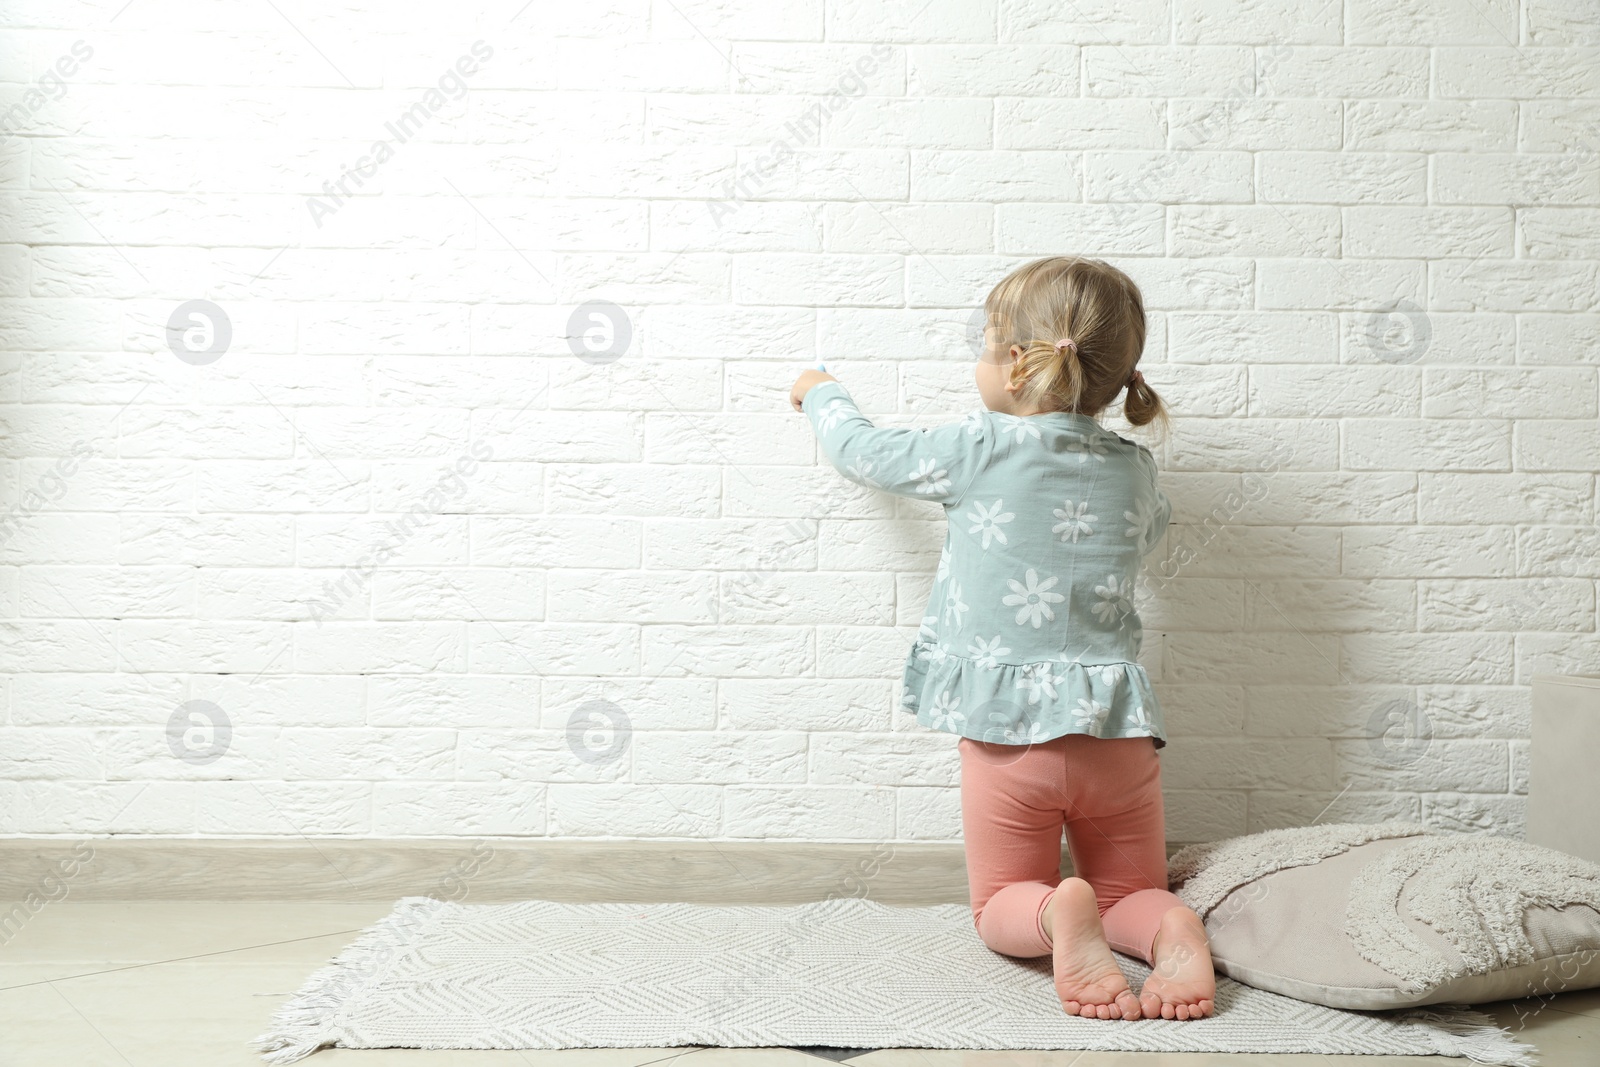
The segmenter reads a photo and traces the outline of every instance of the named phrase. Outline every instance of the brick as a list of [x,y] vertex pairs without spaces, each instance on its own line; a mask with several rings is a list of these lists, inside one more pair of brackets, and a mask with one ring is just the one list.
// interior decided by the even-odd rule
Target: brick
[[1000,40],[1004,42],[1030,42],[1093,43],[1113,45],[1158,43],[1166,41],[1169,34],[1170,4],[1164,1],[1150,4],[1121,7],[1065,8],[1044,0],[1016,0],[1000,6]]
[[1593,513],[1593,478],[1588,474],[1543,474],[1534,480],[1523,473],[1457,473],[1445,471],[1418,474],[1418,520],[1426,524],[1533,523],[1552,525],[1577,525],[1590,523]]
[[959,786],[960,766],[956,737],[939,732],[923,731],[916,734],[891,735],[875,738],[872,746],[865,748],[858,743],[855,735],[822,732],[811,736],[808,781],[816,785]]
[[896,806],[896,821],[895,838],[902,840],[952,841],[961,838],[962,828],[957,791],[945,788],[923,787],[895,788]]
[[1584,368],[1528,370],[1429,368],[1425,371],[1423,414],[1430,417],[1459,418],[1490,416],[1534,419],[1593,418],[1597,415],[1596,371]]
[[864,680],[808,679],[801,687],[782,679],[740,679],[724,679],[718,683],[717,715],[723,727],[738,730],[804,729],[808,731],[883,730],[890,724],[890,716],[895,700],[889,686],[881,681]]
[[894,832],[894,789],[885,787],[815,786],[728,786],[725,797],[725,829],[728,837],[769,839],[787,837],[799,826],[815,827],[822,837],[832,840],[884,840]]
[[1468,11],[1445,6],[1421,5],[1399,8],[1373,0],[1352,0],[1347,17],[1347,40],[1362,44],[1406,44],[1421,40],[1442,44],[1497,44],[1518,38],[1518,4],[1512,0],[1488,0],[1479,7]]
[[1260,78],[1259,84],[1272,96],[1338,98],[1428,97],[1430,50],[1420,47],[1362,47],[1323,45],[1302,45],[1293,48],[1281,56]]
[[1012,97],[1040,96],[1055,98],[1077,95],[1081,48],[1030,44],[985,45],[969,44],[919,44],[906,49],[907,94],[915,96],[979,96]]
[[805,674],[814,668],[813,633],[807,626],[790,625],[764,627],[758,630],[726,624],[693,628],[672,624],[648,627],[643,630],[642,670],[645,674],[666,676],[759,677],[792,677]]
[[919,42],[946,41],[980,42],[993,40],[996,15],[996,0],[960,0],[931,8],[918,4],[899,2],[887,5],[858,0],[839,0],[827,5],[824,23],[827,40],[833,41],[890,41]]
[[1421,629],[1449,631],[1504,629],[1518,632],[1548,630],[1571,632],[1595,630],[1595,589],[1592,581],[1581,579],[1531,578],[1510,580],[1456,580],[1418,583],[1418,615]]
[[1526,835],[1526,804],[1523,798],[1506,796],[1468,795],[1447,792],[1423,796],[1421,819],[1428,825],[1447,832],[1492,834],[1513,839],[1524,839]]
[[708,785],[647,785],[571,784],[557,783],[546,787],[548,811],[548,833],[572,836],[603,837],[620,834],[628,836],[702,839],[723,837],[722,788]]
[[1600,203],[1600,176],[1572,155],[1520,155],[1477,153],[1448,154],[1441,152],[1434,156],[1430,193],[1435,201],[1442,204],[1510,204],[1517,206],[1583,205]]
[[1456,471],[1505,471],[1511,468],[1511,425],[1504,420],[1464,419],[1455,420],[1359,419],[1348,420],[1342,459],[1345,468],[1379,470],[1388,468],[1396,455],[1406,455],[1412,462],[1425,467],[1447,467]]
[[1346,147],[1356,151],[1440,152],[1507,151],[1514,149],[1517,125],[1516,105],[1509,101],[1489,100],[1453,101],[1366,100],[1349,102],[1345,115]]
[[1362,577],[1509,577],[1515,564],[1515,539],[1512,527],[1477,524],[1473,526],[1357,526],[1343,531],[1343,571],[1348,575]]
[[823,214],[824,244],[829,252],[867,253],[887,249],[906,254],[935,254],[986,253],[996,246],[992,208],[983,204],[827,204]]
[[1384,580],[1278,581],[1250,582],[1245,588],[1241,629],[1274,631],[1361,632],[1368,630],[1403,632],[1417,629],[1416,591],[1412,582]]
[[1503,40],[1479,42],[1493,47],[1439,47],[1435,53],[1435,77],[1438,96],[1444,98],[1472,98],[1482,95],[1485,86],[1493,86],[1496,97],[1519,98],[1582,97],[1593,93],[1600,80],[1600,74],[1591,63],[1582,62],[1583,51],[1561,47],[1516,47],[1505,45]]
[[1256,197],[1251,157],[1243,152],[1199,151],[1178,154],[1163,152],[1091,152],[1085,153],[1086,198],[1092,202],[1180,202],[1241,203],[1253,201]]
[[1592,45],[1600,42],[1600,37],[1581,0],[1531,0],[1526,6],[1526,33],[1528,43],[1536,45]]
[[1339,254],[1341,229],[1339,209],[1330,205],[1248,205],[1178,204],[1167,208],[1168,253],[1179,256],[1201,256],[1219,254],[1234,256],[1331,256]]
[[1595,228],[1600,222],[1600,209],[1571,207],[1528,207],[1517,210],[1517,229],[1520,254],[1535,258],[1562,258],[1582,253],[1585,258],[1594,258],[1600,251],[1600,237]]
[[822,145],[839,149],[897,147],[948,150],[969,150],[992,147],[992,107],[988,100],[969,98],[952,99],[934,98],[863,98],[840,108],[828,117],[822,132]]
[[729,52],[735,72],[735,87],[738,92],[788,94],[848,94],[851,90],[876,95],[900,95],[906,88],[907,48],[882,42],[807,43],[752,40],[732,42]]
[[[960,152],[920,150],[912,152],[909,161],[908,195],[918,200],[1009,202],[1032,201],[1075,201],[1081,198],[1082,174],[1081,153],[1055,150],[1059,143],[1044,144],[1050,135],[1044,133],[1022,139],[1041,143],[997,144],[1001,149],[1019,148],[1023,151]],[[997,101],[997,128],[1003,135],[1007,128],[1006,101]]]
[[1381,205],[1343,207],[1343,252],[1348,256],[1360,258],[1388,258],[1417,247],[1433,248],[1441,256],[1468,257],[1510,257],[1513,249],[1513,212],[1508,208],[1431,208]]
[[1200,790],[1259,788],[1278,789],[1334,786],[1332,742],[1319,738],[1283,739],[1191,738],[1181,747],[1171,745],[1162,752],[1162,788]]
[[1342,12],[1333,10],[1316,0],[1295,0],[1289,3],[1231,3],[1226,0],[1176,0],[1172,5],[1176,40],[1181,43],[1230,43],[1257,44],[1266,40],[1291,44],[1341,44]]
[[565,731],[576,722],[591,721],[583,706],[595,700],[604,700],[620,709],[634,730],[675,729],[712,729],[718,725],[714,695],[719,683],[712,678],[592,677],[576,676],[548,676],[540,680],[542,707],[540,723],[544,728]]
[[1237,45],[1127,46],[1094,44],[1083,48],[1084,82],[1089,96],[1139,96],[1160,97],[1244,95],[1254,90],[1255,58],[1252,48]]
[[1423,373],[1408,367],[1295,365],[1277,366],[1268,364],[1249,368],[1249,409],[1252,415],[1270,417],[1337,417],[1390,415],[1398,417],[1415,417],[1421,414]]
[[684,783],[730,785],[804,783],[807,779],[807,737],[804,733],[766,731],[751,733],[719,731],[711,732],[660,732],[637,737],[632,756],[634,782]]
[[1335,742],[1334,761],[1342,780],[1349,781],[1354,789],[1373,791],[1385,789],[1409,791],[1459,790],[1490,793],[1507,791],[1509,783],[1505,742],[1468,740],[1406,739],[1391,749],[1365,741]]
[[523,781],[509,784],[380,782],[373,785],[373,834],[390,835],[408,832],[454,836],[514,836],[543,834],[546,830],[545,787],[530,787]]
[[1518,332],[1516,340],[1518,362],[1530,364],[1545,364],[1600,363],[1600,314],[1543,314],[1535,312],[1518,316]]
[[1159,254],[1165,250],[1165,221],[1159,204],[1113,204],[1104,205],[1000,205],[996,212],[996,247],[1009,254],[1051,254],[1052,249],[1070,246],[1073,242],[1092,242],[1105,253],[1122,255]]
[[1383,683],[1504,684],[1512,681],[1513,654],[1511,634],[1441,633],[1409,635],[1404,643],[1395,642],[1390,634],[1345,634],[1341,639],[1340,670],[1352,680]]
[[1341,788],[1309,793],[1304,792],[1272,790],[1250,791],[1250,818],[1246,828],[1235,833],[1252,833],[1266,830],[1313,825],[1317,821],[1348,822],[1419,821],[1421,804],[1415,793],[1397,793],[1389,789],[1360,792]]
[[1234,363],[1334,362],[1337,351],[1337,322],[1330,314],[1315,312],[1260,312],[1251,310],[1228,313],[1182,313],[1169,316],[1169,341],[1175,362]]

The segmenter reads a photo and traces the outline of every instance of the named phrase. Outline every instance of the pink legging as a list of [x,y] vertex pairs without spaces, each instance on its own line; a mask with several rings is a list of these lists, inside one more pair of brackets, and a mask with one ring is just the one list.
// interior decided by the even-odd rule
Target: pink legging
[[979,936],[993,951],[1026,958],[1051,954],[1052,944],[1042,925],[1043,910],[1059,882],[1063,825],[1076,875],[1093,886],[1107,942],[1113,949],[1152,962],[1151,950],[1164,912],[1184,902],[1168,890],[1159,758],[1151,737],[1099,738],[1084,734],[1068,734],[1050,741],[1026,746],[987,743],[963,737],[959,742],[964,843],[972,909]]

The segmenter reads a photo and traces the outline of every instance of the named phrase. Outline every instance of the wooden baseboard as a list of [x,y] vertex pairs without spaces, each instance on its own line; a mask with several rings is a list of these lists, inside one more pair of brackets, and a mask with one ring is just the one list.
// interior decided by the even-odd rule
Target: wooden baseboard
[[0,840],[0,900],[15,900],[32,891],[48,896],[64,885],[73,900],[283,900],[378,901],[416,894],[470,902],[505,902],[527,899],[634,902],[678,900],[705,903],[796,903],[847,894],[907,904],[967,901],[963,855],[959,844],[821,844],[486,839],[452,840],[302,839],[12,839]]
[[[455,841],[431,839],[120,839],[0,838],[0,901],[20,901],[30,893],[49,900],[256,900],[389,901],[409,894],[484,903],[537,899],[630,902],[685,901],[713,904],[793,904],[851,894],[902,906],[969,902],[962,845],[945,843],[820,844],[773,842],[679,842],[485,838]],[[1070,860],[1063,856],[1063,874],[1071,874]]]

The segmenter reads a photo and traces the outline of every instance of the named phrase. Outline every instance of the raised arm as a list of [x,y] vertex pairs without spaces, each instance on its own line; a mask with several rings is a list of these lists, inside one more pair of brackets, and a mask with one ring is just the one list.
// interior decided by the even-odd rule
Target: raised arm
[[931,429],[878,427],[862,414],[842,384],[828,377],[809,386],[802,395],[801,410],[809,417],[824,455],[846,478],[861,485],[912,498],[947,503],[960,501],[992,447],[987,420],[972,418]]

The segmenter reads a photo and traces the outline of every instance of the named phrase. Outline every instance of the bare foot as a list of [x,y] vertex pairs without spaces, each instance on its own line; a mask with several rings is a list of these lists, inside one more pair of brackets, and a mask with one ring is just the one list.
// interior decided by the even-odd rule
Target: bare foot
[[1055,986],[1066,1013],[1087,1018],[1112,1019],[1139,1019],[1140,1003],[1129,987],[1106,942],[1092,886],[1081,878],[1072,877],[1061,882],[1047,904],[1043,917],[1044,930],[1052,939]]
[[1146,980],[1139,996],[1143,1013],[1148,1017],[1183,1020],[1211,1015],[1214,1009],[1215,983],[1213,964],[1203,923],[1194,911],[1186,907],[1174,907],[1165,912],[1153,948],[1152,972]]

